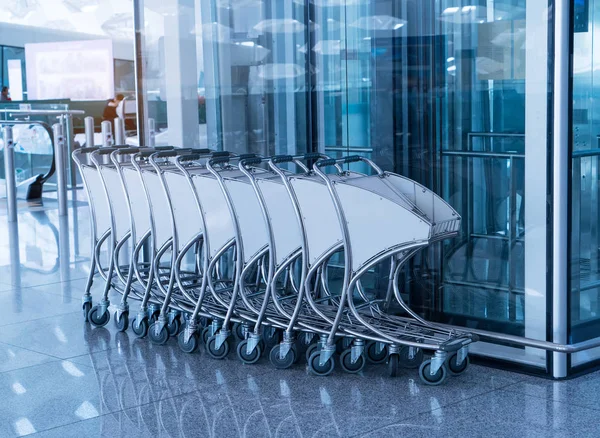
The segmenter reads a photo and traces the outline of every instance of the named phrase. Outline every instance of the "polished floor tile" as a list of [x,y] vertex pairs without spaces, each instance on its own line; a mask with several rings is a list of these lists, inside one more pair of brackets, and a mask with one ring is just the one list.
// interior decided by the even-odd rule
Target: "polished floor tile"
[[17,347],[0,342],[0,373],[23,368],[39,364],[56,360],[56,358]]

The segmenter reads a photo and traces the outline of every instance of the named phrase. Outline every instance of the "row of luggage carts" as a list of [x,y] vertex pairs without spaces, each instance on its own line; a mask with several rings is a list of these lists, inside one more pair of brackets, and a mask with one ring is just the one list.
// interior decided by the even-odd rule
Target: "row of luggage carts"
[[[274,366],[285,370],[305,357],[311,374],[322,376],[331,374],[337,361],[345,372],[359,373],[367,363],[386,363],[390,376],[396,376],[401,368],[418,368],[421,380],[427,385],[439,385],[450,375],[459,375],[469,367],[468,346],[477,339],[472,333],[444,328],[423,319],[406,305],[398,283],[402,268],[413,255],[434,242],[455,236],[460,230],[460,216],[436,194],[409,179],[382,170],[371,161],[358,155],[335,160],[320,154],[265,157],[195,149],[108,147],[77,149],[73,154],[88,193],[92,226],[93,258],[83,302],[84,318],[94,326],[104,326],[110,321],[109,294],[113,289],[122,295],[113,317],[119,331],[130,329],[138,336],[161,346],[175,336],[180,349],[191,354],[202,345],[213,359],[224,359],[233,348],[242,362],[252,365],[265,353]],[[389,262],[390,272],[386,294],[378,294],[364,286],[366,275],[382,262]],[[90,292],[96,271],[105,283],[102,296],[95,306]],[[373,171],[371,175],[344,170],[345,165],[361,161]],[[137,301],[135,310],[130,310],[130,299]],[[338,275],[330,279],[333,264]]]

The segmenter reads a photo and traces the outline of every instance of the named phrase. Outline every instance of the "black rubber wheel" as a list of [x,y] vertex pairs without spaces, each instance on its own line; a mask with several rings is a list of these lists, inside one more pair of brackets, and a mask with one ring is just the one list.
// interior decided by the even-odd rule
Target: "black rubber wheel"
[[326,376],[332,373],[334,369],[335,364],[334,363],[333,357],[329,358],[326,363],[320,366],[320,359],[321,351],[316,351],[312,353],[309,359],[308,365],[310,373],[317,376]]
[[468,355],[459,366],[457,363],[457,353],[453,353],[447,361],[448,370],[451,375],[456,376],[460,375],[465,372],[468,367],[470,363]]
[[275,368],[280,369],[286,369],[291,367],[296,361],[297,355],[295,347],[291,347],[286,356],[282,359],[279,354],[280,352],[281,344],[276,344],[271,350],[269,356],[270,361]]
[[242,342],[245,338],[243,325],[239,323],[234,323],[232,332],[237,342]]
[[418,349],[415,353],[412,359],[409,356],[409,347],[403,345],[399,352],[400,365],[404,368],[409,369],[415,369],[419,367],[423,361],[424,354],[422,349]]
[[101,317],[99,314],[99,307],[94,305],[91,309],[88,315],[88,320],[93,326],[98,327],[103,327],[109,322],[110,318],[110,314],[107,310]]
[[181,327],[181,323],[179,319],[179,317],[175,317],[170,323],[169,321],[168,327],[169,335],[172,336],[176,336],[179,334]]
[[90,311],[92,307],[92,303],[90,302],[85,302],[84,304],[83,302],[82,309],[83,313],[84,321],[88,322],[88,316]]
[[200,326],[200,327],[204,328],[210,325],[210,324],[209,320],[205,317],[200,317],[198,322]]
[[120,319],[118,316],[118,312],[116,310],[114,316],[115,325],[118,331],[120,332],[124,332],[128,329],[129,325],[129,319],[128,312],[125,312],[121,313]]
[[210,327],[205,327],[202,331],[201,335],[202,341],[205,345],[208,343],[208,339],[210,338]]
[[371,341],[366,345],[366,355],[367,361],[374,364],[378,364],[385,363],[387,359],[387,345],[384,345],[381,351],[377,353],[377,342]]
[[164,325],[158,333],[156,331],[157,323],[153,323],[149,328],[148,335],[152,343],[158,345],[162,345],[166,344],[169,338],[169,332],[167,327]]
[[215,359],[221,359],[225,358],[228,354],[230,349],[229,344],[226,340],[219,349],[216,349],[216,334],[208,339],[206,346],[206,349],[209,355]]
[[394,354],[396,353],[390,355],[387,359],[388,375],[393,378],[397,377],[399,374],[399,358],[398,354]]
[[182,351],[189,354],[194,352],[198,349],[199,341],[198,334],[194,333],[186,342],[185,339],[185,333],[183,330],[178,336],[177,340],[179,346]]
[[140,322],[138,325],[137,318],[135,318],[132,322],[132,329],[135,335],[139,338],[143,338],[147,336],[148,332],[149,325],[148,323],[148,319],[144,317]]
[[340,364],[343,370],[349,373],[354,374],[358,373],[363,370],[366,362],[364,356],[360,355],[355,363],[352,363],[351,348],[350,348],[341,353],[340,360]]
[[447,369],[445,364],[442,365],[435,375],[431,376],[430,374],[431,362],[432,361],[428,360],[421,364],[419,371],[419,376],[423,382],[427,385],[436,386],[442,384],[445,380],[447,376]]
[[314,344],[310,344],[306,350],[305,354],[307,362],[308,364],[310,361],[310,357],[314,352],[318,350],[318,343],[312,343]]
[[238,344],[237,349],[237,354],[239,358],[243,363],[248,364],[254,364],[259,361],[262,354],[260,343],[258,344],[250,354],[247,354],[247,348],[248,340],[244,339]]
[[336,352],[341,355],[351,344],[352,342],[352,338],[344,337],[343,338],[339,338],[336,342]]
[[271,327],[267,326],[263,327],[263,334],[262,338],[265,342],[267,346],[271,346],[277,344],[281,342],[282,336],[281,331],[278,329],[274,329]]

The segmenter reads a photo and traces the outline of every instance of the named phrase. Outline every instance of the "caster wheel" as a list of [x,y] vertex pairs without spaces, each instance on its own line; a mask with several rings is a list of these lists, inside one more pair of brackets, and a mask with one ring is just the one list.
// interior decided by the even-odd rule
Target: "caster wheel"
[[310,357],[314,352],[318,350],[318,343],[314,343],[310,345],[309,346],[305,353],[307,363],[310,363]]
[[198,322],[200,326],[200,327],[204,328],[210,325],[210,324],[209,320],[205,317],[200,317]]
[[273,366],[278,369],[286,369],[291,367],[296,361],[296,357],[298,356],[294,347],[291,348],[283,359],[281,359],[279,354],[281,346],[280,344],[276,344],[271,350],[269,356],[270,361]]
[[277,329],[273,329],[272,327],[267,326],[263,328],[263,334],[262,338],[265,341],[266,345],[270,346],[281,343],[282,336],[281,331]]
[[226,357],[229,352],[230,347],[227,341],[222,344],[218,350],[216,347],[216,335],[209,338],[206,344],[206,349],[209,355],[215,359],[222,359]]
[[166,326],[163,326],[160,331],[156,334],[156,323],[153,323],[149,328],[148,334],[151,342],[157,345],[165,345],[169,338],[169,332]]
[[239,358],[243,363],[248,364],[252,364],[256,363],[260,359],[262,352],[260,344],[257,345],[251,353],[247,354],[247,348],[248,340],[244,339],[238,344],[237,349],[237,354]]
[[232,332],[237,342],[242,342],[245,338],[243,325],[238,323],[233,324],[233,328]]
[[339,338],[336,342],[336,352],[341,355],[345,350],[349,348],[352,342],[352,338],[345,337],[343,338]]
[[363,355],[359,356],[356,362],[352,363],[351,349],[349,348],[342,353],[340,357],[340,363],[343,370],[348,373],[354,374],[358,373],[363,370],[366,361]]
[[316,351],[311,354],[309,360],[308,365],[310,373],[317,376],[326,376],[332,373],[335,365],[332,357],[328,361],[324,364],[320,366],[320,359],[321,351]]
[[372,341],[367,344],[366,349],[366,355],[367,361],[374,364],[378,364],[385,363],[387,359],[387,347],[385,344],[379,353],[377,350],[377,343]]
[[157,312],[152,313],[149,317],[150,324],[152,324],[156,322],[157,321],[160,314],[160,311],[155,311]]
[[445,380],[447,376],[447,369],[445,364],[442,365],[435,375],[430,374],[431,361],[427,360],[420,365],[419,372],[419,376],[423,382],[427,385],[436,386],[442,384]]
[[181,323],[178,317],[175,317],[170,323],[169,321],[168,327],[169,335],[172,336],[176,336],[179,334],[181,327]]
[[129,323],[129,319],[128,312],[123,312],[120,317],[119,319],[118,314],[118,312],[115,311],[114,318],[115,323],[116,327],[119,332],[124,332],[128,329]]
[[98,306],[93,306],[88,315],[88,320],[93,326],[98,327],[103,327],[109,322],[110,318],[110,314],[107,310],[101,317],[99,314],[99,310]]
[[189,338],[187,342],[185,340],[185,332],[182,331],[178,336],[178,345],[182,351],[189,354],[194,352],[198,349],[199,339],[197,333],[195,333]]
[[206,346],[211,335],[210,334],[210,327],[205,327],[202,331],[201,335],[202,341]]
[[149,327],[148,319],[147,318],[143,318],[138,324],[137,318],[132,321],[132,329],[134,333],[138,338],[142,338],[146,337],[148,333]]
[[393,378],[397,377],[399,374],[399,358],[398,354],[391,354],[387,359],[388,375]]
[[449,373],[454,376],[458,376],[465,372],[468,367],[470,363],[468,355],[459,366],[457,363],[457,353],[453,353],[447,361],[447,365]]
[[92,303],[90,302],[85,302],[82,307],[83,313],[84,321],[88,322],[88,316],[90,311],[92,307]]
[[409,347],[405,346],[400,349],[399,356],[400,360],[400,364],[403,368],[410,369],[415,369],[419,367],[423,361],[423,350],[419,349],[415,352],[412,358],[409,357]]

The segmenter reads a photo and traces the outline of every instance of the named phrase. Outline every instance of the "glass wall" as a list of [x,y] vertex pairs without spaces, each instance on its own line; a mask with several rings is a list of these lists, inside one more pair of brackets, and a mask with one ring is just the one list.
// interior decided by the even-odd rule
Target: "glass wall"
[[[148,112],[157,119],[157,142],[186,146],[202,145],[239,152],[256,152],[266,155],[317,150],[333,156],[361,153],[385,168],[409,177],[442,194],[463,216],[462,236],[417,255],[403,275],[403,289],[411,306],[429,319],[547,341],[549,240],[548,165],[551,156],[549,116],[551,97],[552,58],[549,54],[550,3],[531,0],[293,0],[167,0],[160,2],[145,0],[145,11],[144,39],[143,64]],[[545,367],[547,354],[539,350],[519,349],[481,343],[474,347],[479,353]],[[375,268],[371,288],[385,287],[387,267]]]

